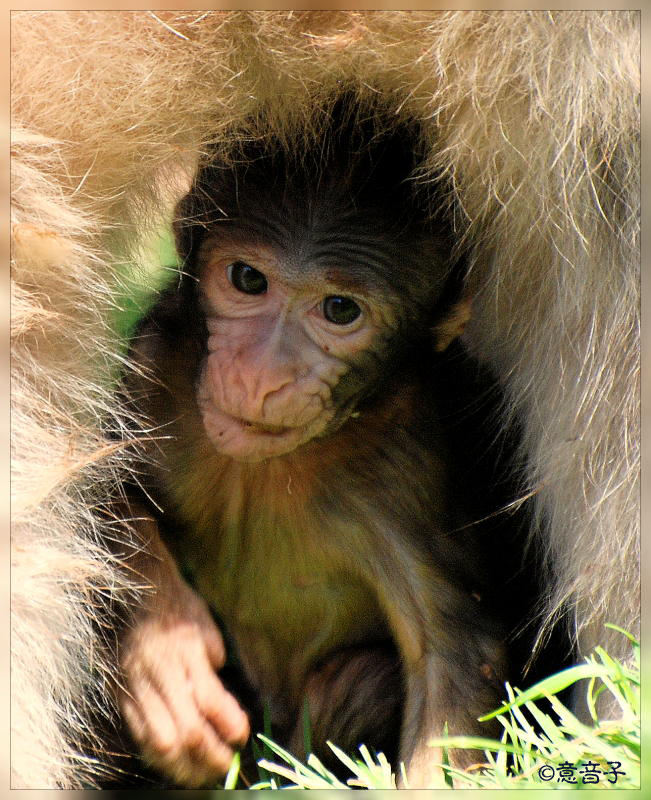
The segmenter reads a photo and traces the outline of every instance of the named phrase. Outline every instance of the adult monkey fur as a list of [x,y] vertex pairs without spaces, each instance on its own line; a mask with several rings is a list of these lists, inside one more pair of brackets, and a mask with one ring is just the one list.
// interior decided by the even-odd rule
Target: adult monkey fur
[[79,734],[88,715],[70,713],[106,668],[92,637],[93,606],[86,602],[92,586],[118,587],[123,580],[96,539],[88,509],[113,479],[114,460],[99,440],[98,415],[112,412],[104,376],[120,359],[102,324],[116,286],[113,264],[136,254],[144,234],[165,219],[182,191],[176,176],[213,142],[227,158],[233,133],[263,106],[273,108],[266,131],[271,138],[311,126],[311,109],[346,88],[355,91],[362,109],[371,95],[402,120],[421,119],[430,154],[423,164],[423,176],[445,176],[451,182],[459,244],[470,258],[474,316],[464,338],[469,350],[496,373],[507,395],[504,424],[517,416],[523,428],[523,493],[532,492],[537,519],[533,535],[542,552],[550,583],[540,629],[556,611],[566,610],[582,654],[599,641],[616,654],[625,646],[602,629],[607,620],[636,631],[638,616],[638,401],[639,15],[634,12],[312,12],[216,13],[25,12],[12,16],[14,144],[14,279],[13,368],[15,457],[14,508],[12,767],[14,786],[79,786],[98,766],[84,764],[66,740],[69,727]]
[[[137,557],[138,568],[158,590],[122,637],[120,663],[126,668],[123,709],[148,758],[181,785],[207,785],[226,774],[233,752],[225,745],[243,742],[248,725],[214,672],[225,661],[221,636],[181,578],[163,540],[223,621],[259,706],[266,705],[274,738],[300,755],[303,738],[301,709],[308,699],[313,751],[323,760],[328,738],[350,753],[362,742],[392,755],[400,721],[400,755],[413,788],[442,782],[427,740],[444,733],[486,733],[475,720],[498,703],[504,673],[501,628],[489,619],[484,588],[488,581],[467,506],[467,487],[452,488],[445,452],[460,449],[439,421],[439,396],[450,391],[433,365],[434,336],[441,351],[465,324],[465,301],[443,296],[451,274],[451,232],[439,215],[433,219],[431,195],[410,181],[418,156],[418,131],[383,125],[381,116],[360,119],[345,98],[332,108],[314,110],[322,119],[311,147],[244,142],[235,168],[207,161],[177,210],[174,226],[184,274],[159,300],[138,328],[131,353],[139,369],[125,381],[129,400],[163,438],[150,444],[137,498],[155,519],[141,525],[153,557]],[[477,755],[454,750],[450,760],[472,759]]]

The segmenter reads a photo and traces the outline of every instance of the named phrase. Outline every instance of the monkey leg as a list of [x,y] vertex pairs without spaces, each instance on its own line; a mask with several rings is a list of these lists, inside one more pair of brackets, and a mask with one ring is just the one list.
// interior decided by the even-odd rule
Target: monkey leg
[[[391,644],[365,647],[354,647],[339,651],[324,662],[309,675],[305,688],[305,696],[308,704],[312,751],[333,771],[341,772],[342,765],[327,745],[328,740],[353,756],[359,744],[365,744],[376,751],[383,752],[392,763],[397,756],[404,692],[401,667],[398,654]],[[302,757],[306,757],[304,723],[300,718],[290,738],[290,750]]]
[[[409,788],[445,788],[443,771],[440,767],[443,753],[441,748],[428,746],[428,741],[443,736],[446,724],[450,735],[482,735],[490,738],[498,735],[499,725],[495,720],[480,725],[477,718],[497,706],[497,689],[499,684],[493,664],[478,662],[472,668],[460,663],[459,657],[444,656],[425,654],[418,664],[408,665],[406,669],[406,695],[401,736],[400,758],[405,764]],[[481,751],[453,749],[447,752],[453,766],[466,768],[483,760]]]

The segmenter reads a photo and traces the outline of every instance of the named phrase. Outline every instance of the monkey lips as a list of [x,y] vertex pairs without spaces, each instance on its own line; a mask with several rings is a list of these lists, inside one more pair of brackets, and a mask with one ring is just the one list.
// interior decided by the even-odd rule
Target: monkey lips
[[205,430],[211,442],[218,452],[235,460],[252,463],[288,453],[321,433],[325,428],[329,418],[320,417],[307,425],[295,428],[277,426],[249,421],[227,414],[210,402],[199,402]]

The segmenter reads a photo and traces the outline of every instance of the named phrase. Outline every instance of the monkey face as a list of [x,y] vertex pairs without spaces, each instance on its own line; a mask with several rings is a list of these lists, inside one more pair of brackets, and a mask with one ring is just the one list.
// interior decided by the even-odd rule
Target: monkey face
[[221,240],[205,242],[200,273],[200,294],[208,332],[206,357],[200,372],[197,398],[205,429],[216,450],[238,461],[254,462],[286,453],[342,424],[355,408],[349,392],[335,391],[350,368],[382,339],[381,333],[389,324],[390,307],[371,297],[362,282],[333,269],[326,274],[292,262],[287,253],[279,257],[270,247]]

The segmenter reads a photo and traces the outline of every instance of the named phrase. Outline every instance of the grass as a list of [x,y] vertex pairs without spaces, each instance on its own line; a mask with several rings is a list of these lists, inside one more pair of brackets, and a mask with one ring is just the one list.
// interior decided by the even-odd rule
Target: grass
[[118,284],[116,291],[114,312],[109,322],[118,339],[126,344],[129,340],[137,323],[142,319],[154,302],[158,291],[178,276],[179,260],[176,252],[171,228],[162,228],[142,244],[140,255],[137,263],[126,263],[118,268]]
[[[475,737],[443,737],[430,742],[432,746],[476,749],[484,752],[485,761],[464,771],[456,769],[444,759],[440,765],[444,782],[454,789],[587,789],[603,788],[640,789],[640,690],[639,643],[631,635],[611,625],[630,640],[633,656],[631,664],[619,662],[598,646],[586,662],[553,675],[524,691],[506,685],[508,702],[482,719],[497,717],[504,731],[500,741]],[[344,781],[325,768],[313,753],[303,763],[277,744],[268,735],[258,734],[268,754],[258,760],[260,779],[249,789],[339,789],[358,788],[387,790],[396,788],[396,772],[381,753],[373,756],[363,744],[353,757],[330,743],[331,749],[343,766],[350,771],[350,777]],[[555,695],[578,682],[585,682],[586,699],[591,719],[590,725],[582,722]],[[238,754],[231,767],[223,788],[241,788]],[[600,698],[619,711],[616,720],[600,717],[598,709]],[[551,705],[552,713],[541,710],[539,703],[543,699]],[[408,788],[408,781],[400,764],[403,787]]]

